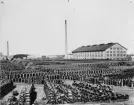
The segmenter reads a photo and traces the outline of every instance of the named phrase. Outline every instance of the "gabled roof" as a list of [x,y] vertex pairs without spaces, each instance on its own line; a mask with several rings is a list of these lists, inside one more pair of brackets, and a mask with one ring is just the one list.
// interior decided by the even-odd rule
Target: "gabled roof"
[[[104,51],[112,46],[116,44],[117,44],[119,43],[109,43],[105,44],[94,45],[90,46],[92,45],[82,46],[73,51],[72,52],[72,53],[81,52],[91,52]],[[121,46],[123,47],[122,44]],[[124,48],[126,49],[125,46]],[[121,44],[119,44],[119,45],[120,45]]]

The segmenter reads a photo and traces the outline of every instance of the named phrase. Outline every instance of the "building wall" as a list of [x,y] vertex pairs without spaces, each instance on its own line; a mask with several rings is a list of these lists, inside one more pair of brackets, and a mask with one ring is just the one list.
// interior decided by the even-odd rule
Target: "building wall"
[[114,59],[121,60],[126,59],[127,51],[127,49],[126,49],[120,45],[118,44],[116,44],[106,50],[105,53],[105,57],[108,59]]
[[106,50],[105,51],[91,52],[83,52],[73,53],[73,58],[76,59],[118,59],[116,60],[120,59],[118,60],[123,59],[125,59],[126,58],[127,50],[122,46],[118,44],[116,44]]
[[104,51],[101,51],[97,52],[83,52],[73,53],[73,58],[76,59],[105,59],[105,52]]

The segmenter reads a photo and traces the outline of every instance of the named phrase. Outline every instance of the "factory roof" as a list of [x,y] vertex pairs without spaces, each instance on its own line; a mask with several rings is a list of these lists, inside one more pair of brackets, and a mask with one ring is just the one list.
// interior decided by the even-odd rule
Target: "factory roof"
[[[78,48],[73,51],[72,52],[72,53],[83,52],[91,52],[104,51],[112,46],[116,44],[118,44],[123,47],[123,46],[118,43],[109,43],[105,44],[93,45],[82,46]],[[126,49],[125,46],[124,48]]]

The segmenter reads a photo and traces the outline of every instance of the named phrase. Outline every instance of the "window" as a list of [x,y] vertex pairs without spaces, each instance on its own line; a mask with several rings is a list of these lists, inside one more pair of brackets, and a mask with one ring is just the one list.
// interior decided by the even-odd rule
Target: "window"
[[112,52],[115,53],[115,51]]
[[116,48],[117,47],[112,48],[115,50]]
[[116,55],[119,56],[119,54]]
[[89,56],[89,53],[87,51],[87,56]]
[[86,53],[85,51],[85,56],[83,57],[86,57]]
[[112,50],[112,46],[110,49]]
[[116,49],[119,50],[119,48]]
[[106,52],[109,53],[109,51]]
[[116,56],[116,54],[113,54],[113,56]]
[[112,56],[112,54],[109,55]]
[[109,52],[112,53],[112,51]]

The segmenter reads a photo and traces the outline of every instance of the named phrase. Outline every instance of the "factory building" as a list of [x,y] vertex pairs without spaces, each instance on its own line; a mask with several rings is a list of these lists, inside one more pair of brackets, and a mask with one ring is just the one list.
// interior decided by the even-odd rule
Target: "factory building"
[[121,60],[125,60],[126,58],[127,53],[127,49],[125,47],[118,43],[108,43],[106,44],[92,45],[92,46],[90,45],[86,46],[82,46],[78,48],[73,51],[72,50],[73,58],[76,59],[106,59]]

